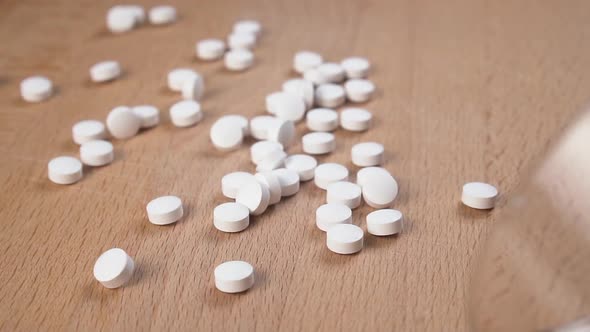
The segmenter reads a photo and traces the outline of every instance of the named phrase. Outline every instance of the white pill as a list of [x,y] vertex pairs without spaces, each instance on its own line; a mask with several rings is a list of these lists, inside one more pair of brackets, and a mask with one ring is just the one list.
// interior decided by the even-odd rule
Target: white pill
[[352,224],[352,210],[347,206],[342,204],[334,203],[329,203],[320,206],[316,210],[316,226],[321,230],[325,232],[330,228],[335,225],[340,224]]
[[120,77],[122,72],[120,64],[116,61],[103,61],[93,65],[90,69],[90,77],[93,82],[105,82],[114,80],[119,77]]
[[240,187],[238,189],[235,201],[247,207],[252,215],[259,215],[263,213],[267,208],[269,204],[270,197],[270,193],[269,188],[265,185],[261,183],[253,177],[248,180]]
[[297,95],[286,92],[276,92],[266,96],[266,108],[269,113],[273,114],[280,119],[293,121],[295,122],[299,121],[304,117],[306,108],[303,98]]
[[281,201],[282,194],[282,190],[280,182],[277,176],[270,171],[264,171],[255,174],[256,179],[268,187],[270,196],[269,197],[269,205],[273,205]]
[[134,17],[135,17],[136,25],[142,24],[144,23],[146,19],[146,15],[145,10],[142,6],[138,5],[120,5],[120,7],[122,7],[127,10],[128,10],[133,13]]
[[228,38],[228,44],[231,49],[251,49],[255,46],[256,42],[256,35],[251,33],[239,32],[233,32]]
[[160,5],[162,6],[157,6],[150,9],[148,14],[150,23],[154,25],[163,25],[170,24],[176,21],[177,17],[177,13],[176,8],[168,5]]
[[280,168],[284,166],[284,162],[287,156],[287,155],[284,151],[280,150],[278,151],[273,151],[267,155],[264,159],[260,160],[256,168],[257,172],[267,171],[271,171]]
[[133,274],[135,267],[133,259],[123,250],[119,248],[112,248],[101,254],[95,263],[93,270],[94,278],[101,283],[104,287],[112,289],[121,287],[129,281]]
[[162,196],[153,200],[148,203],[146,208],[148,216],[149,221],[153,224],[158,225],[166,225],[171,224],[176,222],[183,217],[183,209],[182,202],[180,198],[176,196]]
[[294,56],[293,63],[293,67],[295,71],[301,74],[309,70],[317,67],[323,63],[323,59],[321,55],[317,53],[308,51],[299,51]]
[[363,79],[352,79],[347,81],[344,85],[344,87],[348,100],[354,102],[365,102],[369,100],[372,96],[374,94],[375,88],[374,84],[371,81]]
[[324,132],[334,131],[338,126],[338,113],[332,109],[324,108],[318,108],[308,111],[306,117],[306,124],[309,129],[313,131],[317,131]]
[[247,207],[238,203],[232,202],[224,203],[215,207],[213,214],[214,218],[214,225],[218,230],[231,233],[235,232],[239,232],[245,229],[249,226],[249,211]]
[[316,86],[322,84],[326,84],[330,82],[324,77],[321,74],[317,68],[310,68],[303,73],[303,78],[311,82]]
[[346,96],[344,88],[342,86],[335,84],[328,83],[326,84],[321,84],[316,88],[315,93],[315,100],[316,104],[322,107],[329,108],[335,108],[341,106],[346,100]]
[[129,107],[125,106],[118,106],[111,110],[107,117],[106,124],[107,127],[112,136],[118,139],[126,139],[135,136],[138,132],[141,126],[142,121]]
[[243,292],[251,288],[254,284],[254,268],[249,263],[242,261],[228,261],[217,266],[214,271],[214,275],[215,285],[217,289],[225,293],[236,293]]
[[370,212],[366,217],[367,227],[367,231],[371,234],[378,236],[386,236],[396,234],[402,232],[402,213],[399,211],[391,209],[384,209]]
[[332,133],[322,132],[313,132],[307,134],[302,137],[302,141],[303,151],[308,154],[317,155],[330,153],[334,151],[336,146],[335,142],[335,138]]
[[77,159],[73,157],[65,156],[53,158],[48,164],[48,176],[51,181],[58,184],[72,184],[79,181],[82,177],[82,163]]
[[141,119],[141,128],[150,128],[156,126],[160,121],[159,113],[159,109],[154,106],[150,105],[140,105],[132,107],[132,111]]
[[23,80],[20,84],[20,88],[21,96],[25,101],[30,102],[39,102],[43,101],[47,99],[52,96],[53,90],[53,85],[51,81],[47,78],[42,76],[33,76]]
[[340,121],[341,127],[347,130],[352,131],[363,131],[368,130],[371,125],[372,118],[372,114],[368,111],[364,109],[360,108],[348,108],[343,110],[340,114]]
[[280,143],[272,141],[263,140],[256,143],[252,145],[250,149],[251,157],[252,162],[257,166],[261,161],[265,159],[272,154],[276,154],[279,151],[283,151],[283,147]]
[[103,139],[106,137],[106,130],[105,126],[101,121],[95,120],[85,120],[78,122],[72,127],[72,131],[73,139],[76,144],[82,144],[89,141]]
[[103,166],[111,163],[114,159],[114,150],[113,146],[110,142],[102,140],[96,140],[83,143],[80,147],[80,158],[83,163],[90,166]]
[[321,80],[327,83],[338,83],[342,82],[345,78],[345,74],[344,70],[340,64],[334,63],[323,63],[316,68],[321,78]]
[[205,85],[202,76],[198,74],[194,76],[186,79],[182,85],[181,92],[183,99],[188,100],[195,100],[197,101],[201,99],[204,93],[205,89]]
[[329,228],[327,232],[327,247],[332,251],[339,254],[353,254],[359,252],[363,247],[364,231],[359,227],[352,224],[338,224]]
[[277,176],[281,187],[281,195],[284,197],[291,196],[295,194],[299,191],[300,187],[300,180],[299,176],[297,172],[290,169],[280,168],[273,171],[273,174]]
[[282,88],[284,92],[296,95],[303,99],[304,102],[307,109],[311,108],[314,103],[314,87],[313,83],[307,80],[303,79],[291,79],[283,83]]
[[276,119],[278,120],[272,122],[268,128],[267,137],[268,140],[277,142],[282,144],[286,148],[290,147],[294,141],[296,132],[294,124],[292,121],[280,119]]
[[251,134],[255,139],[262,140],[266,140],[268,137],[268,130],[277,119],[274,116],[265,115],[261,116],[256,116],[250,120],[250,130]]
[[350,182],[344,181],[337,182],[331,183],[327,186],[327,203],[337,203],[345,205],[352,209],[359,207],[361,202],[361,187],[358,185]]
[[367,76],[369,72],[370,68],[370,64],[368,60],[364,58],[360,57],[350,57],[345,59],[341,63],[341,65],[349,79],[354,78],[363,78]]
[[475,209],[490,209],[494,207],[496,199],[498,195],[498,190],[493,186],[489,184],[480,182],[469,182],[471,183],[466,183],[463,187],[461,200],[465,205]]
[[244,134],[243,127],[237,122],[232,120],[232,118],[226,118],[222,117],[215,122],[212,126],[210,130],[210,138],[214,146],[218,149],[224,151],[229,151],[234,150],[240,147],[242,143],[244,138]]
[[197,76],[199,76],[198,73],[191,69],[187,68],[179,68],[172,70],[168,73],[167,77],[167,81],[169,89],[173,91],[181,92],[183,87],[184,83],[192,79]]
[[254,61],[254,54],[250,51],[246,49],[233,49],[226,53],[224,59],[225,66],[228,70],[235,71],[242,71],[247,69],[253,65]]
[[299,175],[300,181],[304,182],[313,179],[314,175],[315,168],[317,167],[317,160],[313,157],[308,155],[300,154],[296,154],[287,157],[284,163],[286,168],[295,171]]
[[360,169],[357,173],[356,179],[356,183],[362,187],[366,181],[368,177],[368,175],[377,172],[381,172],[384,174],[390,174],[387,170],[381,167],[367,167]]
[[222,189],[222,194],[226,197],[233,199],[235,199],[237,195],[239,188],[243,186],[247,182],[253,180],[253,175],[249,173],[245,172],[233,172],[223,176],[221,181]]
[[395,199],[398,193],[398,185],[396,181],[387,170],[379,167],[369,167],[362,170],[363,171],[362,176],[360,170],[357,176],[357,182],[362,188],[362,195],[365,202],[370,206],[374,208],[381,209],[389,207]]
[[375,166],[379,165],[383,163],[384,148],[383,145],[375,142],[365,142],[363,143],[359,143],[354,145],[351,150],[351,155],[353,164],[362,167]]
[[114,33],[121,33],[126,32],[131,30],[139,23],[138,18],[138,11],[131,9],[126,6],[114,6],[108,11],[106,19],[107,28]]
[[199,41],[196,45],[196,54],[199,59],[208,61],[217,60],[222,58],[225,52],[226,46],[224,41],[219,39],[206,39]]
[[254,20],[243,20],[235,23],[233,27],[233,32],[236,33],[248,33],[253,34],[257,36],[260,35],[262,28],[260,23]]
[[221,120],[234,123],[240,127],[241,128],[244,135],[245,136],[249,135],[250,130],[249,129],[249,122],[247,118],[241,115],[238,115],[232,114],[230,115],[226,115],[219,118],[219,120]]
[[171,120],[174,125],[178,127],[187,127],[192,126],[196,124],[202,119],[203,115],[201,108],[199,103],[193,100],[185,100],[176,103],[172,105],[169,111]]
[[330,183],[342,181],[347,181],[349,173],[347,168],[345,166],[335,163],[324,163],[316,167],[314,173],[314,181],[317,186],[322,189],[326,189]]

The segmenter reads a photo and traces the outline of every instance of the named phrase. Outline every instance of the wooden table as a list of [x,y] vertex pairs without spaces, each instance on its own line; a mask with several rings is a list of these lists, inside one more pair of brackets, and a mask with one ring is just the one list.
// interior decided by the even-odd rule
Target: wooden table
[[[590,90],[589,1],[485,1],[477,0],[425,1],[174,1],[182,18],[167,28],[144,26],[127,34],[111,35],[103,24],[111,1],[48,1],[6,0],[0,3],[0,184],[0,330],[241,330],[460,331],[468,329],[466,301],[476,250],[529,164],[585,103]],[[349,149],[356,142],[374,140],[386,144],[386,166],[401,184],[395,207],[405,213],[405,233],[393,238],[366,237],[365,249],[355,256],[339,256],[325,249],[325,235],[315,227],[315,208],[325,201],[325,193],[310,182],[302,184],[301,191],[255,218],[248,230],[237,234],[220,233],[212,225],[212,208],[226,200],[220,193],[220,178],[233,170],[255,171],[249,160],[249,143],[232,153],[217,152],[209,141],[209,127],[222,114],[264,115],[264,98],[290,77],[293,52],[304,49],[316,50],[334,62],[351,55],[367,56],[375,67],[370,77],[379,89],[374,100],[365,105],[375,116],[374,128],[364,133],[337,131],[337,151],[318,160],[344,163],[354,172]],[[47,162],[55,156],[79,154],[71,138],[71,126],[80,119],[104,119],[113,106],[155,104],[162,110],[162,124],[126,141],[115,141],[116,161],[108,167],[86,169],[82,182],[68,186],[55,185],[47,179]],[[259,19],[265,32],[256,51],[256,66],[244,73],[229,73],[221,62],[203,63],[194,58],[194,43],[201,38],[226,36],[239,18]],[[166,73],[176,67],[192,67],[204,75],[208,89],[202,103],[206,117],[195,128],[183,129],[172,126],[166,110],[180,97],[166,89]],[[92,266],[103,250],[121,246],[136,260],[137,270],[130,284],[118,290],[106,290],[92,277]],[[253,289],[241,295],[225,295],[214,288],[212,271],[219,262],[243,259],[254,264],[258,278]],[[498,186],[504,196],[492,213],[467,209],[458,203],[462,183],[473,180],[488,181]],[[176,194],[185,201],[186,217],[174,226],[158,227],[147,222],[145,204],[163,194]],[[32,105],[19,99],[19,81],[34,73],[49,76],[58,87],[57,95],[47,102]],[[100,85],[89,82],[88,69],[95,62],[113,58],[124,64],[125,76],[116,82]],[[354,223],[365,228],[364,218],[372,209],[364,205],[353,212]],[[301,152],[299,142],[288,153]],[[146,8],[160,2],[144,1]],[[297,133],[307,131],[302,122]]]

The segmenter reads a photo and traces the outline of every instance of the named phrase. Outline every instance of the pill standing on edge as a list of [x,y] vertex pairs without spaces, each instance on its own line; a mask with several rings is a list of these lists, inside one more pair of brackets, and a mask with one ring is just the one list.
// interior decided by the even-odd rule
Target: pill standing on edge
[[25,79],[20,83],[20,88],[21,96],[25,101],[30,102],[40,102],[45,100],[52,96],[53,92],[53,84],[48,78],[41,76],[33,76]]
[[362,142],[354,145],[351,150],[351,155],[353,164],[362,167],[375,166],[379,165],[383,163],[384,148],[383,145],[375,142]]
[[238,189],[235,201],[245,206],[249,209],[251,215],[255,215],[254,216],[262,214],[267,208],[269,204],[270,196],[269,188],[265,185],[261,183],[253,177],[244,182]]
[[298,192],[300,188],[300,179],[298,173],[292,170],[284,168],[278,168],[280,169],[272,170],[273,174],[277,176],[281,187],[281,193],[282,197],[292,196]]
[[210,138],[214,146],[218,149],[224,151],[231,151],[236,149],[240,147],[243,141],[244,137],[244,132],[242,126],[238,122],[234,121],[230,118],[226,118],[222,117],[215,122],[212,126],[210,130]]
[[281,201],[282,194],[282,188],[278,177],[271,171],[261,171],[263,172],[256,173],[255,176],[258,181],[264,184],[268,187],[270,196],[269,197],[269,205],[273,205]]
[[317,160],[313,157],[308,155],[302,154],[295,154],[287,157],[284,162],[286,168],[294,171],[298,173],[301,182],[308,181],[314,178],[314,174],[315,169],[317,166]]
[[364,109],[360,108],[346,108],[340,112],[340,121],[341,127],[347,130],[352,131],[363,131],[368,130],[371,125],[372,119],[372,114],[368,111]]
[[238,203],[233,202],[229,202],[216,206],[213,213],[214,225],[218,230],[231,233],[235,232],[239,232],[245,229],[249,226],[249,211],[247,207]]
[[262,28],[261,24],[257,21],[253,20],[243,20],[236,22],[233,27],[233,32],[236,33],[249,33],[258,36],[261,34]]
[[399,233],[402,231],[403,222],[402,224],[403,217],[401,212],[397,210],[391,209],[384,209],[370,212],[366,218],[367,225],[367,229],[368,233],[378,236],[387,236]]
[[188,68],[177,68],[170,71],[167,76],[167,83],[170,90],[180,92],[182,91],[182,88],[185,82],[199,75],[196,71]]
[[207,61],[217,60],[222,58],[224,54],[226,47],[224,40],[210,38],[212,39],[205,39],[197,42],[196,47],[196,54],[199,59]]
[[98,83],[111,81],[121,76],[122,71],[121,66],[118,61],[103,61],[93,65],[90,69],[90,76],[92,81]]
[[397,196],[398,192],[398,186],[397,182],[391,174],[386,169],[379,167],[367,167],[359,171],[357,175],[357,184],[361,185],[363,199],[368,205],[374,208],[381,209],[389,207],[393,202]]
[[154,25],[165,25],[170,24],[176,21],[177,17],[177,13],[176,8],[168,5],[160,5],[150,9],[148,15],[150,23]]
[[283,147],[282,144],[273,141],[263,140],[253,144],[250,149],[251,159],[254,164],[257,165],[262,161],[272,154],[276,154],[279,151],[283,151]]
[[114,33],[121,33],[129,31],[133,29],[137,25],[138,21],[138,12],[126,6],[122,6],[118,5],[113,7],[107,12],[106,21],[107,28]]
[[308,70],[315,68],[323,63],[323,59],[321,55],[317,53],[309,51],[299,51],[294,56],[293,63],[293,67],[296,72],[302,74]]
[[313,132],[307,134],[302,137],[302,141],[303,151],[306,153],[316,155],[324,154],[334,152],[336,145],[335,141],[335,137],[332,133],[324,132]]
[[375,91],[375,86],[371,81],[363,79],[352,79],[347,81],[344,85],[345,92],[348,100],[354,102],[362,103],[368,101],[373,95]]
[[217,266],[214,271],[214,279],[216,288],[225,293],[238,293],[243,292],[251,288],[255,284],[254,273],[254,268],[249,263],[242,261],[228,261]]
[[51,181],[58,184],[72,184],[79,181],[82,177],[82,164],[77,158],[66,156],[61,156],[53,159],[48,163],[48,176]]
[[93,272],[95,279],[101,283],[105,287],[110,289],[119,288],[128,282],[132,277],[135,267],[133,259],[123,250],[119,248],[112,248],[101,254],[94,265]]
[[320,206],[316,210],[316,226],[321,230],[325,232],[330,228],[335,225],[340,224],[352,224],[352,210],[347,206],[342,204],[336,203],[329,203]]
[[135,136],[138,132],[141,126],[142,121],[129,107],[125,106],[118,106],[111,110],[107,117],[106,124],[107,127],[112,136],[118,139],[126,139]]
[[80,145],[86,142],[94,140],[104,139],[106,136],[106,130],[105,126],[101,121],[95,120],[84,120],[76,123],[72,128],[72,133],[73,139],[75,143]]
[[156,126],[160,121],[159,113],[159,109],[154,106],[150,105],[140,105],[132,107],[132,111],[141,119],[141,128],[150,128]]
[[270,123],[267,133],[267,138],[268,140],[277,142],[282,144],[284,148],[290,147],[294,141],[296,133],[294,123],[289,120],[277,119]]
[[188,77],[184,82],[181,87],[181,92],[183,99],[188,100],[194,100],[199,101],[202,97],[205,91],[205,84],[203,79],[201,75],[197,74],[192,77]]
[[314,104],[314,87],[313,83],[304,79],[291,79],[283,83],[282,88],[284,92],[290,93],[298,96],[302,98],[304,102],[307,109],[311,108]]
[[494,207],[498,191],[495,187],[489,184],[481,182],[472,182],[466,183],[463,187],[461,201],[467,206],[476,209],[490,209]]
[[314,175],[314,182],[318,187],[322,189],[326,189],[330,183],[341,181],[347,181],[349,173],[348,169],[344,166],[340,164],[334,163],[325,163],[319,165],[315,168]]
[[338,126],[338,113],[332,109],[324,108],[317,108],[309,111],[306,116],[306,124],[308,128],[313,131],[327,132],[334,131]]
[[350,57],[345,59],[340,63],[345,72],[347,77],[350,79],[363,78],[367,76],[369,72],[370,68],[370,63],[366,58],[358,57]]
[[202,119],[203,115],[201,108],[199,103],[193,100],[183,100],[172,105],[169,111],[171,121],[175,126],[180,127],[189,127],[197,124]]
[[226,53],[224,59],[225,66],[228,70],[235,71],[243,71],[251,67],[254,63],[254,54],[250,51],[246,49],[233,49]]
[[359,227],[352,224],[338,224],[330,227],[327,231],[327,247],[332,251],[339,254],[353,254],[359,252],[363,247],[364,231]]
[[346,95],[345,91],[343,87],[339,85],[330,83],[321,84],[316,88],[315,93],[315,101],[318,106],[328,108],[335,108],[341,106],[346,100]]
[[183,208],[181,199],[179,197],[170,195],[168,196],[162,196],[155,199],[149,202],[146,207],[147,212],[148,216],[148,220],[153,224],[158,225],[166,225],[174,223],[181,219],[183,216]]
[[90,166],[103,166],[111,163],[114,159],[114,150],[113,146],[110,142],[102,140],[94,140],[82,144],[80,147],[80,158],[83,163]]
[[327,187],[327,203],[337,203],[345,205],[352,209],[359,207],[361,202],[361,188],[359,185],[346,181],[340,181],[331,183]]

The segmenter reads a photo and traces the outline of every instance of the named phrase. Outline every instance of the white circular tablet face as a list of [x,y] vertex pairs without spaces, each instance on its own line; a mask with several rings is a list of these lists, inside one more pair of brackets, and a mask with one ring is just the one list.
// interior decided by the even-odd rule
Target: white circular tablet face
[[165,5],[160,5],[162,6],[157,6],[150,9],[148,14],[150,23],[154,25],[165,25],[170,24],[176,21],[177,17],[177,12],[175,8],[171,6]]
[[190,80],[199,75],[196,71],[188,68],[177,68],[170,71],[167,76],[167,83],[170,90],[178,92],[181,92],[183,87],[184,83]]
[[286,159],[287,155],[284,151],[281,150],[277,151],[273,151],[270,153],[263,159],[258,162],[256,169],[258,172],[275,170],[276,169],[283,167],[285,158]]
[[153,224],[158,225],[166,225],[174,223],[181,219],[183,216],[183,209],[182,202],[180,198],[176,196],[162,196],[153,200],[148,203],[146,208],[148,216],[149,221]]
[[76,123],[72,128],[72,134],[74,142],[79,145],[93,140],[98,140],[106,138],[106,128],[104,124],[100,121],[96,120],[84,120]]
[[268,157],[279,152],[279,151],[283,151],[283,147],[280,143],[272,141],[263,140],[256,143],[252,145],[250,149],[251,155],[251,159],[254,164],[257,165],[262,161]]
[[261,32],[262,28],[261,24],[257,21],[253,20],[243,20],[236,22],[233,27],[233,32],[236,33],[243,33],[254,34],[255,36],[259,36]]
[[287,148],[291,146],[294,141],[296,132],[295,127],[293,121],[278,119],[272,122],[268,128],[267,137],[268,140],[273,141],[280,143],[283,147]]
[[321,84],[316,88],[315,93],[315,101],[318,106],[326,108],[335,108],[340,106],[344,103],[346,99],[346,95],[343,87],[336,84],[329,84]]
[[224,41],[219,39],[207,39],[199,41],[196,45],[196,54],[198,58],[202,60],[209,61],[217,60],[222,58],[225,52],[226,46]]
[[360,167],[376,166],[382,164],[383,162],[384,149],[383,145],[375,142],[362,142],[354,145],[351,150],[351,155],[353,164]]
[[174,125],[178,127],[189,127],[195,125],[202,120],[203,114],[199,103],[193,100],[185,100],[176,103],[172,105],[169,111],[171,120]]
[[364,173],[359,172],[357,176],[357,182],[362,188],[362,195],[365,202],[371,207],[379,209],[388,208],[393,202],[397,196],[398,192],[398,185],[396,181],[387,170],[379,167],[369,167],[362,170]]
[[266,96],[266,108],[269,113],[274,114],[278,118],[284,120],[288,120],[296,122],[301,120],[305,113],[306,108],[304,100],[298,95],[285,92],[276,92]]
[[244,138],[244,134],[243,127],[237,122],[227,118],[222,117],[215,122],[212,126],[210,130],[210,138],[214,146],[218,149],[222,151],[231,151],[236,149],[240,147],[242,143]]
[[257,216],[263,213],[267,208],[269,204],[270,196],[269,188],[261,183],[253,177],[244,183],[238,190],[235,201],[245,206],[249,209],[251,215]]
[[334,203],[329,203],[320,206],[316,210],[316,226],[321,230],[325,232],[329,230],[333,226],[339,224],[352,224],[352,210],[347,206],[342,204]]
[[250,131],[249,128],[249,122],[247,118],[241,115],[235,115],[231,114],[233,115],[226,115],[221,117],[220,120],[232,122],[238,125],[242,130],[244,136],[248,136]]
[[136,25],[140,25],[144,23],[146,19],[146,13],[143,7],[139,5],[119,5],[119,7],[123,7],[123,9],[127,10],[133,13],[136,23]]
[[299,176],[301,182],[312,180],[314,176],[314,172],[317,165],[317,160],[313,157],[308,155],[300,154],[296,154],[287,157],[284,163],[286,168],[290,170],[295,171]]
[[378,236],[387,236],[400,233],[402,230],[402,219],[403,217],[401,212],[397,210],[389,209],[384,209],[370,212],[366,218],[367,226],[367,230],[370,234]]
[[311,82],[316,86],[320,85],[321,84],[326,84],[330,82],[324,77],[321,74],[317,68],[318,67],[315,68],[311,68],[307,70],[303,73],[303,78]]
[[299,51],[294,56],[293,63],[293,67],[296,72],[302,74],[308,70],[312,69],[317,67],[323,63],[323,59],[321,55],[317,53],[309,51]]
[[96,140],[83,143],[80,147],[80,158],[83,163],[90,166],[103,166],[111,163],[114,159],[114,150],[113,146],[110,142],[102,140]]
[[322,79],[321,80],[327,83],[339,83],[343,81],[345,77],[345,72],[341,65],[336,63],[324,63],[315,68]]
[[121,33],[129,31],[133,29],[138,23],[138,10],[131,9],[127,6],[119,6],[121,5],[112,7],[108,12],[106,19],[107,28],[114,33]]
[[338,224],[329,228],[327,232],[327,247],[332,251],[339,254],[353,254],[359,252],[363,247],[364,232],[360,227],[350,224]]
[[373,95],[375,91],[375,86],[371,81],[363,79],[349,79],[344,85],[345,92],[348,100],[354,102],[359,102],[359,103],[368,101]]
[[253,175],[249,173],[245,172],[233,172],[223,176],[221,182],[222,190],[222,194],[226,197],[231,199],[235,199],[237,195],[239,189],[246,183],[253,180]]
[[231,49],[252,49],[256,44],[256,35],[251,33],[239,32],[233,32],[228,38],[228,44]]
[[122,71],[121,66],[117,61],[103,61],[98,63],[97,63],[90,68],[90,77],[93,82],[106,82],[114,80],[121,76]]
[[45,100],[52,96],[53,92],[53,85],[51,81],[47,78],[42,76],[33,76],[23,80],[20,84],[20,88],[21,96],[25,101],[30,102],[40,102]]
[[105,287],[111,289],[118,288],[126,284],[132,277],[135,267],[133,259],[123,250],[119,248],[112,248],[101,254],[95,263],[93,270],[94,277],[98,281]]
[[281,193],[282,197],[292,196],[298,192],[300,188],[300,179],[298,173],[292,170],[284,168],[280,168],[273,171],[272,172],[278,179],[281,186]]
[[360,186],[362,187],[368,178],[368,175],[380,172],[386,175],[390,175],[390,173],[385,169],[381,167],[366,167],[361,169],[357,172],[356,179],[356,183]]
[[247,207],[238,203],[232,202],[224,203],[215,207],[213,214],[214,224],[215,228],[223,232],[233,233],[242,231],[249,226],[249,211]]
[[249,263],[242,261],[228,261],[217,266],[214,271],[214,275],[215,285],[217,289],[225,293],[238,293],[243,292],[251,288],[254,284],[254,268]]
[[344,70],[346,75],[349,79],[365,78],[368,74],[370,69],[370,65],[369,61],[365,58],[359,57],[350,57],[345,59],[341,62],[341,66]]
[[330,153],[334,151],[336,146],[335,139],[334,135],[332,133],[322,132],[314,132],[306,134],[302,138],[303,152],[314,155],[318,155]]
[[108,115],[106,122],[107,127],[112,136],[118,139],[127,139],[136,135],[141,127],[142,121],[129,107],[125,106],[118,106],[113,109]]
[[205,91],[205,85],[202,76],[197,74],[193,77],[189,78],[185,80],[181,88],[181,92],[183,99],[188,100],[194,100],[199,101],[202,97]]
[[341,127],[347,130],[356,132],[365,131],[369,129],[371,125],[372,119],[372,114],[368,111],[364,109],[360,108],[348,108],[341,111],[340,116],[340,121]]
[[254,54],[250,51],[246,49],[233,49],[226,53],[224,59],[225,66],[227,70],[234,71],[243,71],[251,67],[254,63]]
[[53,159],[48,163],[48,176],[51,181],[58,184],[72,184],[78,182],[82,177],[82,163],[77,159],[73,157],[65,156],[61,156]]
[[281,201],[282,194],[282,190],[281,185],[277,176],[270,171],[264,171],[255,174],[256,179],[268,187],[270,196],[269,197],[269,205],[273,205]]
[[498,195],[498,190],[493,186],[489,184],[481,182],[471,182],[467,183],[463,186],[462,197],[461,199],[464,205],[476,209],[490,209],[494,207],[496,199]]
[[159,113],[159,109],[154,106],[150,105],[141,105],[132,107],[132,111],[136,114],[135,115],[141,119],[141,128],[150,128],[155,126],[159,124],[160,120]]
[[338,126],[338,113],[332,109],[324,108],[318,108],[308,111],[306,117],[306,124],[308,128],[313,131],[324,132],[330,132],[335,130]]
[[330,183],[342,181],[347,181],[349,173],[347,168],[341,164],[333,163],[325,163],[317,166],[314,172],[314,181],[317,186],[322,189],[326,189]]
[[256,116],[250,120],[250,130],[252,137],[258,140],[264,140],[268,139],[268,131],[269,129],[275,121],[279,120],[273,116],[264,115],[262,116]]
[[360,206],[361,200],[361,188],[359,185],[349,182],[345,181],[341,181],[332,183],[327,186],[327,203],[333,203],[342,204],[347,206],[351,209],[354,209]]
[[304,79],[291,79],[283,83],[282,88],[284,92],[292,94],[298,96],[303,99],[307,110],[314,105],[314,86],[312,82]]

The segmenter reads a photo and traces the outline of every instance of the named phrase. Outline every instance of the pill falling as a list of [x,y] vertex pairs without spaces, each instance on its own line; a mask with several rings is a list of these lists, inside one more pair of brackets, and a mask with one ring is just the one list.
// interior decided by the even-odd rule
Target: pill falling
[[248,263],[244,261],[228,261],[217,266],[214,271],[214,279],[216,288],[222,292],[227,293],[238,293],[243,292],[251,288],[255,284],[254,273],[254,268]]
[[323,205],[322,205],[316,209],[316,226],[321,230],[325,232],[329,230],[333,226],[339,224],[352,224],[352,210],[348,206],[338,203],[328,203]]
[[155,199],[149,202],[146,207],[148,219],[152,224],[159,225],[166,225],[171,224],[176,222],[182,218],[184,213],[181,199],[179,197],[170,195],[168,196],[162,196]]
[[214,210],[214,226],[219,230],[223,232],[233,233],[242,231],[249,226],[249,211],[247,207],[241,204],[233,202],[228,202],[217,206]]
[[123,250],[119,248],[112,248],[101,254],[94,265],[93,272],[95,279],[101,283],[105,287],[111,289],[118,288],[126,284],[132,278],[135,267],[135,264],[132,258]]
[[479,182],[472,182],[466,183],[463,187],[461,201],[467,206],[476,209],[490,209],[494,207],[496,199],[498,194],[498,190],[494,186],[487,183]]
[[65,156],[61,156],[53,159],[48,163],[48,176],[51,181],[57,184],[72,184],[78,182],[82,177],[82,163],[77,159],[73,157]]
[[369,213],[366,218],[367,228],[368,233],[378,236],[387,236],[399,233],[402,231],[402,214],[400,211],[391,209],[383,209]]
[[363,247],[364,231],[359,227],[352,224],[338,224],[330,227],[327,231],[327,247],[332,251],[339,254],[353,254],[359,252]]

